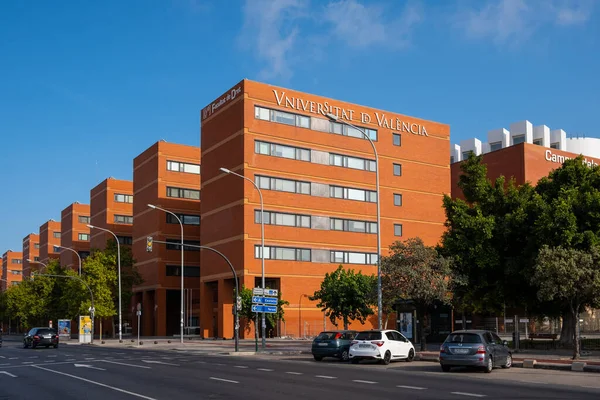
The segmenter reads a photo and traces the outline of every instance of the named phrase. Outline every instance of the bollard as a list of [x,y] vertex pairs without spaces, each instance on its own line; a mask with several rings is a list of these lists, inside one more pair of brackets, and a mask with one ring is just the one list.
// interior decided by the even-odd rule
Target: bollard
[[523,363],[523,368],[534,368],[534,367],[537,362],[536,360],[524,360]]
[[584,362],[573,362],[572,365],[572,371],[583,372],[586,365],[586,363]]

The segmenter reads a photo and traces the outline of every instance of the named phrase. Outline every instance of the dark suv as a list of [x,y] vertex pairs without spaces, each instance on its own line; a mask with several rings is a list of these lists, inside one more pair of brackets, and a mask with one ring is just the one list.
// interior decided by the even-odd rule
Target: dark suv
[[58,349],[59,341],[59,336],[57,330],[53,328],[45,327],[38,327],[36,328],[32,328],[29,332],[25,334],[23,341],[23,348],[35,348],[39,346],[45,346],[47,349],[51,346]]
[[315,360],[320,361],[325,357],[331,357],[338,358],[346,362],[349,358],[349,349],[351,342],[357,334],[357,331],[347,330],[334,330],[330,331],[321,332],[313,341],[312,346],[312,353]]

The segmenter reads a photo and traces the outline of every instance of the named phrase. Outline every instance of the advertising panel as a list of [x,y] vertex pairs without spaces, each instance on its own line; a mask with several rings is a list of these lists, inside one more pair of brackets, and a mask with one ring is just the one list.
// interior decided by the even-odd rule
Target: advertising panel
[[91,343],[91,339],[92,331],[91,333],[92,325],[91,316],[80,316],[79,321],[79,343]]
[[413,317],[412,313],[400,313],[400,317],[398,322],[400,330],[401,333],[408,339],[413,339]]
[[58,322],[58,328],[59,338],[62,339],[70,339],[71,337],[71,320],[63,319],[59,319]]

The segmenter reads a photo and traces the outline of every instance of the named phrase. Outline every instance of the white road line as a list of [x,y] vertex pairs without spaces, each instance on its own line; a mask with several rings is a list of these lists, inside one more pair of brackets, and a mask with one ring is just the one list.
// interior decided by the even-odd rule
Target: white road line
[[400,388],[416,390],[424,390],[427,388],[421,387],[412,386],[400,385],[395,386],[399,388]]
[[7,357],[4,356],[0,356],[0,358],[4,358],[3,359]]
[[37,356],[31,356],[27,358],[31,359],[36,359],[40,357]]
[[258,371],[262,371],[271,372],[273,371],[273,369],[259,368],[257,368]]
[[22,364],[32,364],[35,362],[31,361],[27,361],[29,362],[22,362]]
[[15,360],[19,358],[17,357],[13,357],[9,358],[9,360]]
[[217,363],[212,365],[218,366],[222,366],[226,365],[221,363]]
[[371,384],[375,384],[378,383],[374,381],[358,380],[351,380],[354,382],[359,383]]
[[77,376],[66,373],[61,372],[38,366],[33,367],[49,372],[69,377],[79,380],[83,381],[103,387],[134,396],[140,398],[151,400],[157,400],[157,399],[132,392],[122,389],[107,385],[94,381]]
[[14,378],[18,377],[17,376],[5,371],[0,371],[0,374],[4,374]]
[[295,375],[303,375],[303,373],[297,372],[286,372],[286,374]]
[[90,358],[85,358],[85,360],[94,360],[97,358],[92,357]]
[[136,365],[132,364],[123,363],[107,360],[99,360],[99,362],[103,362],[120,365],[146,369],[151,369],[151,367],[147,366]]
[[48,363],[52,363],[55,361],[51,360],[46,360],[43,362]]
[[238,384],[239,382],[237,381],[225,379],[213,377],[208,378],[211,380],[213,380],[225,382]]
[[316,375],[317,378],[328,379],[337,379],[337,377],[330,376],[320,375]]
[[120,355],[124,355],[127,353],[123,352],[117,352],[115,354]]
[[64,360],[67,362],[71,361],[75,361],[76,359],[73,358],[71,359]]
[[237,365],[239,366],[234,366],[235,368],[239,368],[246,369],[250,367],[246,366],[241,366]]
[[8,366],[12,364],[9,363],[3,363],[5,364],[0,364],[0,366]]
[[464,392],[451,392],[451,394],[459,395],[463,396],[472,397],[486,397],[486,395],[472,393]]
[[57,357],[57,355],[49,355],[46,357],[52,358]]
[[195,363],[201,364],[205,364],[207,362],[203,361],[196,361]]

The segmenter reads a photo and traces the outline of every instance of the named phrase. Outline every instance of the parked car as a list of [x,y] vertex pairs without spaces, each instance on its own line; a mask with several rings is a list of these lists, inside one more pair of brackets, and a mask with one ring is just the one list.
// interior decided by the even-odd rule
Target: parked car
[[1,327],[0,329],[0,347],[2,347],[3,335],[3,331]]
[[349,349],[352,341],[357,333],[357,331],[349,330],[334,330],[330,331],[325,331],[320,333],[312,342],[312,353],[315,360],[320,361],[325,357],[334,357],[346,361],[349,359]]
[[35,348],[39,346],[45,346],[47,349],[51,346],[58,349],[59,341],[59,336],[57,330],[53,328],[45,327],[37,327],[31,329],[25,336],[23,340],[23,348]]
[[371,330],[367,331],[359,332],[354,339],[350,348],[349,355],[351,362],[355,364],[364,359],[378,360],[385,365],[389,364],[393,360],[405,360],[409,362],[413,360],[415,356],[415,350],[413,344],[403,335],[399,332],[394,330]]
[[494,367],[510,368],[512,365],[512,354],[507,345],[507,342],[502,340],[496,333],[484,330],[460,330],[451,333],[440,347],[440,354],[439,358],[441,367],[444,372],[448,372],[453,367],[462,366],[482,368],[485,372],[490,373]]

